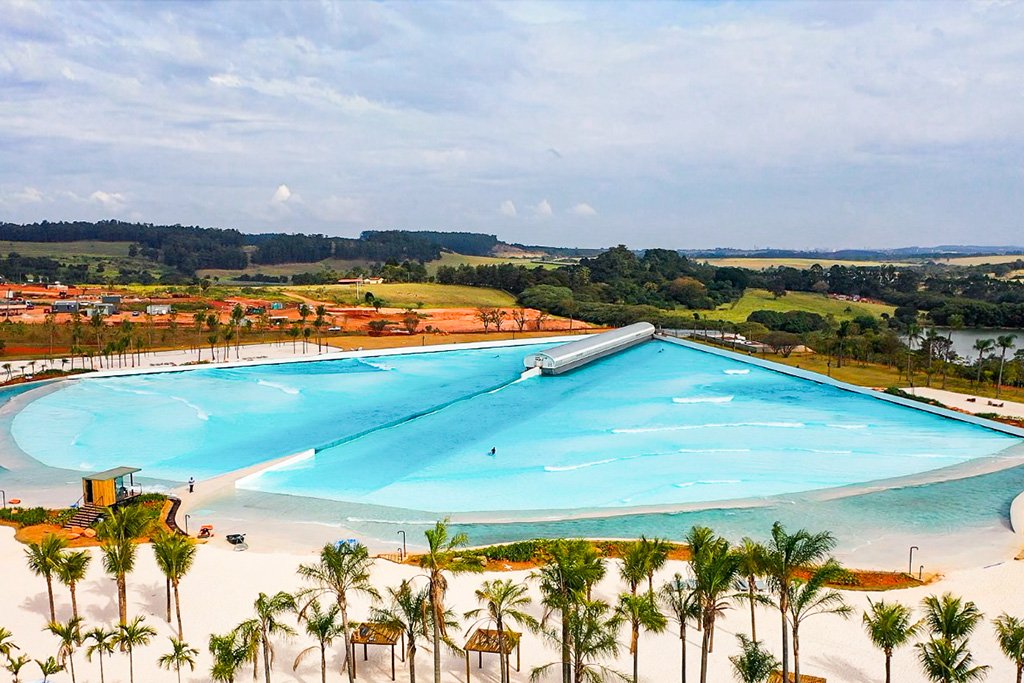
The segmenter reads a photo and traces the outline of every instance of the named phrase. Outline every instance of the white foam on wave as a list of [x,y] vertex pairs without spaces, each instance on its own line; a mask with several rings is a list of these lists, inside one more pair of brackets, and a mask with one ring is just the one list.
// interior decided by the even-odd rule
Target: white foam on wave
[[690,482],[686,482],[675,484],[675,487],[680,488],[686,488],[694,486],[713,485],[719,485],[736,484],[741,483],[741,480],[731,479],[724,479],[722,480],[701,480]]
[[299,389],[286,385],[261,379],[257,379],[257,384],[261,386],[277,389],[286,394],[292,395],[296,395],[300,393]]
[[115,392],[146,396],[166,397],[168,399],[179,402],[194,410],[198,419],[205,421],[209,420],[209,414],[205,412],[202,408],[182,397],[170,395],[165,395],[157,392],[138,389],[134,389],[129,387],[118,387],[111,384],[106,384],[107,388]]
[[711,428],[759,427],[774,428],[801,428],[805,427],[805,423],[795,422],[739,422],[737,423],[712,423],[696,425],[683,425],[659,427],[631,428],[621,428],[611,429],[612,433],[647,433],[669,431],[678,431]]
[[750,449],[701,449],[683,448],[685,449],[680,449],[676,452],[683,453],[747,453],[751,452]]
[[733,375],[745,375],[750,373],[750,369],[728,369],[723,371],[724,374]]
[[687,397],[674,397],[671,402],[678,404],[718,403],[722,403],[731,402],[735,396],[729,395],[724,396],[709,396]]
[[620,458],[610,458],[597,461],[582,463],[574,465],[556,466],[545,466],[543,469],[548,472],[557,472],[572,471],[597,466],[614,462],[620,460]]
[[393,366],[388,365],[385,363],[378,361],[373,361],[363,358],[355,359],[364,365],[380,370],[387,371],[394,370]]
[[351,523],[370,523],[396,525],[417,525],[430,526],[436,523],[432,520],[396,520],[386,519],[364,518],[348,516],[345,520]]
[[209,414],[205,412],[202,408],[186,399],[182,397],[172,396],[167,396],[172,400],[179,402],[194,410],[198,419],[205,421],[209,421]]
[[806,449],[812,452],[822,454],[851,454],[854,452],[850,450],[839,450],[817,449]]
[[832,423],[826,425],[827,427],[834,428],[853,430],[865,429],[869,426],[866,424],[830,424]]

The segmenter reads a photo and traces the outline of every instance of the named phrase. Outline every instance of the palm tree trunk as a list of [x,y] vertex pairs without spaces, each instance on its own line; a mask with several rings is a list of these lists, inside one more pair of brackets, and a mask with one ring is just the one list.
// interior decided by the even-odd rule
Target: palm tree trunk
[[338,603],[342,619],[343,631],[343,638],[345,647],[344,666],[350,683],[354,683],[354,674],[352,669],[351,652],[349,625],[346,602],[341,595],[338,595]]
[[166,617],[165,621],[170,624],[172,619],[171,604],[171,581],[169,577],[165,579],[166,610]]
[[1018,663],[1016,673],[1016,683],[1022,683],[1022,677],[1024,677],[1024,664]]
[[885,669],[886,673],[885,678],[886,683],[891,683],[891,654],[886,654],[885,663]]
[[321,661],[322,679],[322,683],[327,683],[326,664],[326,649],[323,643],[321,643]]
[[754,577],[748,577],[748,597],[750,605],[751,629],[751,640],[757,643],[756,630],[755,603],[754,598]]
[[799,648],[799,641],[798,626],[794,623],[792,634],[794,667],[794,683],[800,683],[800,671]]
[[99,662],[100,666],[101,680],[100,678],[101,683],[105,683],[105,678],[103,660],[103,653],[101,649],[99,652]]
[[126,576],[122,573],[118,573],[116,579],[118,598],[119,622],[121,626],[125,626],[127,622],[127,608],[126,585]]
[[686,673],[686,627],[684,621],[680,626],[680,632],[679,636],[681,647],[681,683],[686,683],[687,676]]
[[638,683],[639,680],[638,675],[638,634],[636,629],[634,629],[633,638],[633,683]]
[[500,611],[497,616],[496,623],[497,630],[499,634],[499,655],[500,679],[501,683],[509,683],[508,662],[508,656],[504,648],[503,643],[504,627]]
[[130,667],[130,683],[134,683],[134,677],[133,654],[133,649],[129,648],[128,652]]
[[572,683],[572,669],[570,661],[569,636],[569,630],[567,616],[563,608],[561,619],[561,649],[563,676],[563,683]]
[[181,683],[181,669],[180,665],[176,665],[176,671],[177,679],[178,683]]
[[1002,382],[1003,372],[1005,361],[1006,348],[1004,347],[1001,354],[999,370],[998,379],[996,387],[996,392],[995,397],[999,399]]
[[416,683],[416,668],[415,664],[416,648],[414,643],[410,638],[410,641],[407,656],[408,656],[410,677],[410,683]]
[[73,657],[69,652],[68,657],[69,671],[71,678],[71,683],[76,683],[76,677],[74,667],[74,662]]
[[786,616],[787,602],[785,599],[785,592],[788,588],[783,586],[780,597],[780,605],[782,645],[782,680],[786,683],[789,681],[788,675],[789,671],[789,648],[788,625]]
[[265,679],[266,683],[271,683],[270,645],[268,636],[264,630],[262,641],[264,665]]
[[72,606],[73,618],[78,619],[77,595],[76,586],[76,582],[72,581],[69,585],[70,594]]
[[181,612],[180,607],[180,601],[179,584],[176,578],[172,583],[173,587],[175,611],[176,616],[179,640],[183,640],[183,629]]
[[55,609],[52,585],[52,578],[48,573],[45,577],[47,586],[50,617],[51,623],[56,622],[55,613]]
[[707,624],[705,624],[702,639],[702,651],[700,673],[700,683],[707,683],[708,660],[711,631]]
[[443,617],[438,603],[435,599],[432,604],[433,616],[433,655],[434,671],[433,673],[434,683],[441,683],[441,646],[440,639],[441,635],[440,622]]

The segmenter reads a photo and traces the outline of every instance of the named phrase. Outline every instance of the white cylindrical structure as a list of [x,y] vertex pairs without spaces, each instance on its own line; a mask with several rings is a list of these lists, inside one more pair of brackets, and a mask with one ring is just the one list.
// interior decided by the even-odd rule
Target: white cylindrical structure
[[655,333],[655,327],[649,323],[641,322],[572,342],[524,357],[524,367],[529,368],[540,368],[545,375],[556,375],[579,367],[590,362],[652,339]]

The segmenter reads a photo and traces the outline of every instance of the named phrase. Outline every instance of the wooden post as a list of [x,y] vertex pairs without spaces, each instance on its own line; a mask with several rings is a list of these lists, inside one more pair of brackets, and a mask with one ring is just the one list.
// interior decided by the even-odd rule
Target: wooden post
[[396,678],[395,665],[395,647],[393,643],[391,649],[391,662],[392,678],[393,682]]
[[466,683],[470,683],[470,665],[469,652],[468,649],[465,653],[466,669]]
[[356,643],[352,642],[351,645],[351,656],[352,664],[353,678],[357,678],[357,670],[356,664],[357,660],[355,655],[356,649]]

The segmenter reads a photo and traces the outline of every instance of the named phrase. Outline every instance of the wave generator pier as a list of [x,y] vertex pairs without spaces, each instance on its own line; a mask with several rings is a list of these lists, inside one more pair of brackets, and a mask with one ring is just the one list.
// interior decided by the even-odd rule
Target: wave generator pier
[[540,368],[544,375],[558,375],[582,366],[590,362],[650,340],[654,337],[655,327],[649,323],[641,322],[572,342],[524,357],[524,364],[527,369]]

